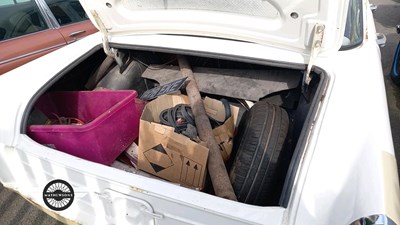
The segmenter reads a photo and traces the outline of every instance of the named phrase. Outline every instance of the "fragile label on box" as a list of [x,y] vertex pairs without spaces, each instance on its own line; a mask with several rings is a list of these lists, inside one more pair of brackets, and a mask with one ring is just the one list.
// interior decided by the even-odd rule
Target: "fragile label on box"
[[150,134],[140,138],[139,142],[144,144],[140,144],[139,157],[139,168],[149,173],[166,179],[170,181],[179,183],[191,187],[195,187],[202,188],[204,185],[206,166],[208,154],[208,149],[205,147],[192,141],[184,136],[176,133],[168,127],[157,123],[145,123],[140,129],[145,132],[148,131],[153,131]]

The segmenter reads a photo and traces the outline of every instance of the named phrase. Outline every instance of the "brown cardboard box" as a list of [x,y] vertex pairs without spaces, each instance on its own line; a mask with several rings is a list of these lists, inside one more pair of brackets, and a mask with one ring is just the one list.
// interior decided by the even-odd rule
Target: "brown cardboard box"
[[[144,110],[140,122],[139,135],[138,168],[149,173],[173,182],[179,183],[183,185],[203,189],[206,175],[206,169],[208,154],[208,150],[203,143],[196,143],[185,136],[174,132],[174,128],[159,124],[159,115],[162,110],[173,107],[178,104],[189,104],[187,96],[181,95],[163,95],[148,103]],[[213,131],[220,146],[224,160],[228,158],[232,149],[232,140],[238,108],[230,106],[233,116],[220,126]],[[223,104],[217,100],[206,98],[204,102],[208,115],[220,121],[223,121]]]
[[[220,148],[222,156],[225,162],[229,159],[233,146],[233,140],[234,134],[239,108],[231,105],[231,117],[226,120],[222,125],[213,129],[213,133]],[[209,117],[211,117],[220,122],[223,122],[225,119],[225,110],[224,106],[222,102],[211,98],[206,97],[203,101],[206,111]]]

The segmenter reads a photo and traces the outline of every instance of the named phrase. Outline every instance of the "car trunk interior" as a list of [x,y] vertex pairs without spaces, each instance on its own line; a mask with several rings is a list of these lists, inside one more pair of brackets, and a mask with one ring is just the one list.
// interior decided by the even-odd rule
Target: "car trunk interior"
[[[25,134],[29,126],[37,124],[40,118],[35,118],[35,102],[42,96],[48,93],[64,91],[79,91],[136,90],[139,99],[146,91],[163,85],[183,77],[177,59],[177,55],[185,55],[191,67],[202,97],[210,97],[216,99],[226,98],[230,104],[239,107],[239,114],[235,131],[237,134],[242,117],[256,102],[267,102],[283,109],[288,114],[288,131],[276,166],[274,178],[269,185],[273,188],[272,194],[265,201],[256,204],[263,206],[287,206],[296,171],[305,145],[305,140],[311,128],[311,119],[315,115],[318,103],[322,97],[323,87],[326,82],[324,71],[314,68],[311,74],[312,80],[308,86],[303,86],[303,78],[305,65],[280,63],[263,61],[258,59],[242,58],[224,55],[215,55],[208,53],[202,53],[184,52],[170,49],[156,50],[137,48],[133,46],[118,46],[119,52],[123,55],[124,71],[120,74],[121,68],[113,61],[108,58],[100,47],[95,49],[56,75],[55,79],[41,90],[32,103],[22,129]],[[215,194],[208,175],[207,176],[203,192]],[[237,153],[233,152],[226,165],[228,174]],[[186,94],[185,89],[181,88],[181,93]]]

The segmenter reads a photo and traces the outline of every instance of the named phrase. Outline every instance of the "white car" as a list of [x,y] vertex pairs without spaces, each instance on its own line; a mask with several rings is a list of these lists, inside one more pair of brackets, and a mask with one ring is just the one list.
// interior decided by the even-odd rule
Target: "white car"
[[[0,180],[5,187],[12,189],[51,215],[64,222],[75,222],[81,224],[291,224],[339,224],[400,224],[400,194],[381,65],[379,48],[372,14],[367,0],[348,0],[326,1],[320,0],[282,1],[196,0],[175,1],[111,0],[107,1],[81,0],[82,5],[99,32],[0,76]],[[228,165],[228,172],[238,202],[216,196],[207,182],[202,191],[151,177],[128,166],[123,170],[87,158],[57,150],[55,144],[39,141],[33,136],[31,127],[35,120],[43,119],[36,109],[39,100],[54,92],[79,92],[97,89],[134,89],[140,94],[150,88],[169,81],[171,74],[180,75],[176,55],[184,55],[192,68],[202,95],[225,98],[246,112],[234,140],[233,168]],[[108,135],[97,135],[77,144],[89,146],[103,140],[110,140]],[[111,124],[112,133],[119,133],[119,124]],[[58,100],[64,108],[74,104]],[[249,154],[243,147],[254,148]],[[86,108],[82,103],[76,110]],[[65,138],[73,142],[76,138]]]

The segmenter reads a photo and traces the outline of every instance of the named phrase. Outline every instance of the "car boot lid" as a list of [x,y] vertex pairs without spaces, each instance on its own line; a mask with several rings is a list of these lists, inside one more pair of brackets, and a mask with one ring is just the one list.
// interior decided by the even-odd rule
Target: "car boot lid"
[[[301,0],[297,1],[283,0],[254,0],[250,1],[224,0],[209,1],[205,0],[179,0],[173,1],[157,0],[153,1],[137,0],[80,0],[88,15],[94,24],[103,34],[106,49],[113,37],[146,34],[162,34],[187,35],[219,38],[243,41],[266,45],[297,52],[307,55],[312,55],[313,48],[316,44],[319,52],[339,49],[341,45],[346,14],[347,5],[345,0],[332,1],[314,0]],[[315,35],[317,28],[322,34]],[[316,43],[315,37],[320,38]]]

